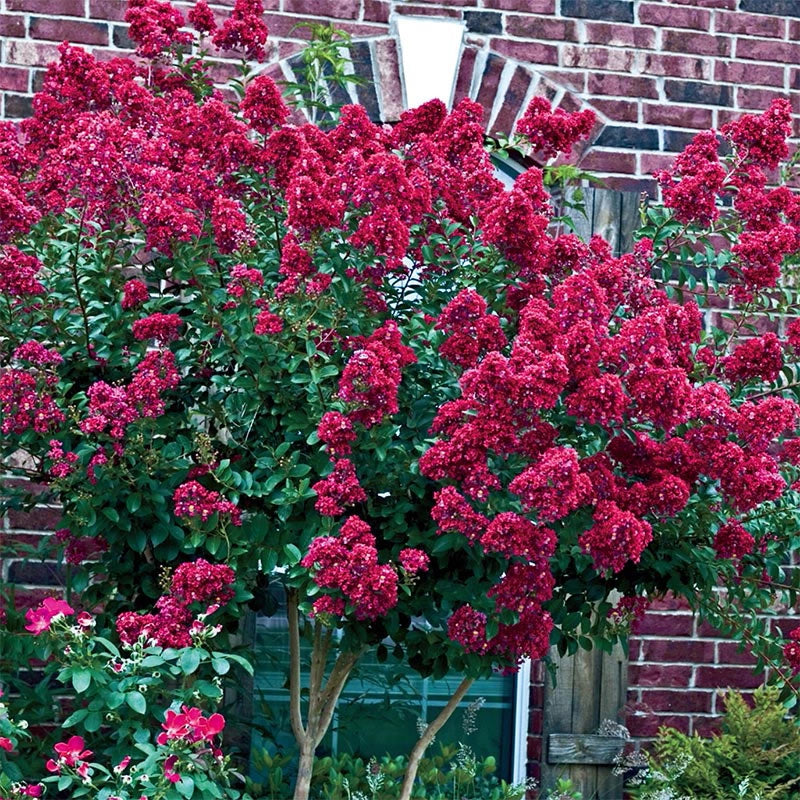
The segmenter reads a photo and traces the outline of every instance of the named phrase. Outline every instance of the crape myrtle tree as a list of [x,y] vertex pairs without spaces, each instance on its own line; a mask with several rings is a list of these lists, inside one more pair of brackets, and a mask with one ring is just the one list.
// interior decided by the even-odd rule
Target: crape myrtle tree
[[[402,662],[425,675],[463,674],[465,680],[410,754],[402,797],[411,796],[418,759],[476,677],[546,655],[551,643],[567,654],[594,642],[609,649],[649,598],[673,591],[772,663],[790,699],[792,670],[800,667],[800,642],[768,635],[758,617],[783,593],[793,603],[794,579],[785,567],[796,544],[800,327],[745,338],[753,311],[775,316],[794,309],[794,294],[781,286],[781,272],[800,249],[800,202],[776,170],[787,157],[791,120],[788,102],[697,136],[660,180],[666,206],[645,209],[635,251],[616,258],[601,237],[582,242],[555,213],[545,185],[569,169],[531,167],[507,190],[494,175],[478,104],[465,99],[449,112],[438,100],[404,113],[397,126],[379,127],[356,105],[345,106],[325,125],[298,122],[271,79],[245,70],[226,94],[212,84],[209,51],[235,51],[251,62],[264,59],[267,34],[260,0],[239,0],[220,25],[202,0],[184,17],[166,1],[130,0],[126,17],[138,56],[102,61],[65,44],[34,100],[31,119],[0,127],[0,425],[10,474],[7,508],[30,504],[28,477],[63,506],[63,526],[55,535],[71,568],[69,602],[85,608],[147,608],[116,619],[121,641],[184,648],[192,615],[159,594],[164,571],[186,562],[234,568],[239,590],[218,615],[265,604],[270,582],[285,586],[290,628],[290,717],[300,754],[295,798],[307,798],[314,755],[348,675],[366,650]],[[535,97],[505,147],[525,152],[544,165],[592,133],[592,112],[566,113]],[[739,307],[718,329],[703,322],[710,297]],[[301,638],[313,645],[307,685],[301,694]]]

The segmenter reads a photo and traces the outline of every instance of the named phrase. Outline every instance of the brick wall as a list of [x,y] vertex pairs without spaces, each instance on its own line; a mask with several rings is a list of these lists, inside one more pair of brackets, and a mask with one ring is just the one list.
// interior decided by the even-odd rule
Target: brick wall
[[[611,178],[610,185],[631,189],[630,177],[642,179],[665,165],[698,129],[721,125],[743,110],[761,110],[775,96],[788,96],[800,114],[800,1],[784,0],[264,0],[272,36],[271,61],[285,61],[301,48],[304,29],[292,29],[296,22],[333,20],[357,39],[374,41],[360,46],[360,67],[379,84],[370,103],[375,116],[390,122],[401,110],[396,49],[386,42],[396,15],[439,16],[463,20],[466,30],[456,94],[476,97],[487,109],[487,126],[507,131],[530,94],[542,92],[566,106],[589,105],[597,111],[602,123],[583,159],[584,166]],[[123,21],[125,0],[0,0],[0,34],[3,38],[0,65],[1,116],[16,118],[26,115],[43,68],[62,39],[80,43],[102,57],[122,52],[130,45]],[[222,15],[234,0],[217,0],[215,7]],[[176,2],[186,11],[191,2]]]

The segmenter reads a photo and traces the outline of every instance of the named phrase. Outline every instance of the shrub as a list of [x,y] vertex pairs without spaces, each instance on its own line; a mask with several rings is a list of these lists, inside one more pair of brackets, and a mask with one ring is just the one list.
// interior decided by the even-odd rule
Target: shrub
[[729,691],[725,696],[725,713],[721,723],[721,733],[709,737],[689,736],[668,727],[661,727],[647,766],[637,780],[642,782],[632,793],[637,800],[654,800],[658,798],[689,798],[693,800],[729,800],[736,797],[766,800],[790,800],[797,797],[800,783],[800,730],[795,719],[787,717],[777,687],[761,687],[754,692],[752,708],[739,692]]

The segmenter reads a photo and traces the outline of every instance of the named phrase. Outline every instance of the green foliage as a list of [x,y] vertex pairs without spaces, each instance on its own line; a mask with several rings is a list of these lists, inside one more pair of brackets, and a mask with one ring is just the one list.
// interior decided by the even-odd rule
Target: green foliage
[[336,124],[340,107],[349,103],[348,86],[360,85],[364,81],[353,73],[351,60],[341,52],[349,46],[352,40],[347,32],[329,25],[308,22],[295,25],[294,29],[307,29],[310,34],[310,41],[300,54],[300,65],[294,67],[295,81],[283,82],[288,102],[307,113],[312,122],[324,128]]
[[674,729],[664,727],[660,731],[644,776],[636,779],[642,783],[631,791],[636,800],[655,800],[659,798],[685,798],[689,800],[729,800],[734,797],[752,800],[789,800],[797,797],[800,790],[800,729],[795,720],[787,718],[778,687],[760,687],[754,694],[754,704],[752,709],[738,692],[729,692],[725,698],[725,713],[720,734],[705,739],[696,734],[688,736]]
[[[510,784],[496,775],[496,759],[491,756],[483,758],[476,757],[469,746],[460,743],[439,745],[438,752],[421,760],[412,797],[430,800],[520,800],[525,794],[526,784]],[[393,800],[399,796],[407,762],[407,757],[386,755],[379,760],[368,760],[349,753],[342,754],[318,758],[314,766],[312,782],[312,796],[321,800]],[[267,773],[266,784],[253,787],[253,791],[275,799],[287,791],[286,758],[263,752],[256,759],[258,766]]]

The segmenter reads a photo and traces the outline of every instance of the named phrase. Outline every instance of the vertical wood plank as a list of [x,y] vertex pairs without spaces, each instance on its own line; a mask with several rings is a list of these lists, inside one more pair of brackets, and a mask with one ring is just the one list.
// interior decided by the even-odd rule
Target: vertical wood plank
[[550,733],[571,732],[572,718],[574,663],[571,658],[559,658],[555,648],[551,648],[551,658],[557,666],[556,678],[557,682],[554,688],[550,674],[545,676],[543,719],[543,757],[541,767],[541,783],[544,788],[550,788],[558,778],[569,774],[569,770],[563,765],[552,765],[548,763],[547,753],[548,737]]

